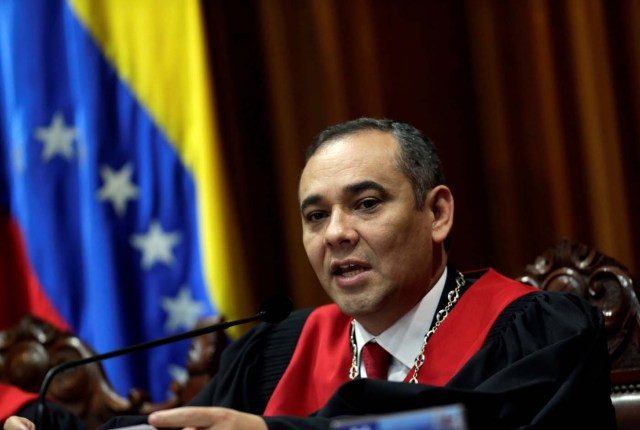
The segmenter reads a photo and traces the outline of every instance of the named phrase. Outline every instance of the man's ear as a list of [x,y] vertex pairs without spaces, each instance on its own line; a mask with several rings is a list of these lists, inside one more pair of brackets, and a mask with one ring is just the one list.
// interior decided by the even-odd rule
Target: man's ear
[[449,234],[453,225],[454,205],[454,200],[450,189],[444,185],[439,185],[430,190],[426,200],[427,208],[433,215],[432,226],[432,239],[434,243],[443,243]]

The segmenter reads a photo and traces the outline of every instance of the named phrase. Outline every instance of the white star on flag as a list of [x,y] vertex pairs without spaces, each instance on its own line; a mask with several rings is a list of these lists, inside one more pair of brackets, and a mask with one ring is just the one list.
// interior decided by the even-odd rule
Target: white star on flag
[[173,364],[170,364],[168,370],[168,371],[172,378],[172,380],[177,382],[180,384],[186,384],[189,378],[189,374],[188,370],[184,367]]
[[67,159],[71,159],[73,155],[72,143],[76,136],[76,129],[65,126],[64,118],[61,112],[56,112],[53,116],[51,123],[49,127],[37,127],[35,134],[36,138],[44,143],[44,148],[42,154],[42,159],[47,162],[56,155],[61,155]]
[[191,291],[187,285],[183,285],[175,298],[167,297],[162,297],[162,308],[167,312],[168,316],[165,326],[165,330],[170,333],[176,331],[181,327],[188,330],[194,327],[199,317],[205,309],[204,304],[192,298]]
[[[168,368],[168,372],[171,377],[172,383],[172,387],[175,382],[182,387],[186,386],[189,379],[189,374],[188,370],[184,367],[179,366],[174,364],[169,364]],[[168,389],[166,395],[167,398],[171,399],[176,397],[176,393],[172,389]]]
[[147,233],[138,235],[132,235],[130,242],[132,246],[142,252],[142,267],[148,269],[152,267],[154,263],[159,262],[165,263],[167,266],[171,266],[174,260],[172,249],[181,240],[179,232],[164,232],[158,220],[153,220]]
[[108,165],[103,165],[100,170],[100,174],[104,182],[103,186],[99,189],[97,194],[99,199],[103,201],[107,200],[111,202],[117,215],[120,217],[125,213],[128,200],[137,200],[139,193],[138,187],[133,184],[131,180],[133,169],[130,163],[126,163],[119,171],[112,170]]

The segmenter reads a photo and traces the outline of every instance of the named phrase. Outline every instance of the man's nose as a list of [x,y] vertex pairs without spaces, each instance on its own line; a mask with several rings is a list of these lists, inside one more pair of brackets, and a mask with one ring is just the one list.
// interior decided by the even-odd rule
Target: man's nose
[[331,215],[329,222],[325,231],[325,244],[334,247],[348,245],[355,245],[358,239],[358,235],[351,221],[351,217],[343,211],[339,210],[334,210]]

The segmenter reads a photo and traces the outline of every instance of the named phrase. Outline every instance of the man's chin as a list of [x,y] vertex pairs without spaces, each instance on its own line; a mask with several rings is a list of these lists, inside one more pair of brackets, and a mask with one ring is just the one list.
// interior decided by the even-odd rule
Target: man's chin
[[375,316],[381,307],[379,303],[373,302],[369,300],[356,299],[352,298],[346,299],[342,298],[338,300],[334,300],[343,313],[356,319],[369,318]]

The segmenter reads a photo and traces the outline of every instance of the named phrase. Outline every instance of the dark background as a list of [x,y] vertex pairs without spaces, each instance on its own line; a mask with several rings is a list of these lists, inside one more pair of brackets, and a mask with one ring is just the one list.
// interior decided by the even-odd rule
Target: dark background
[[298,308],[328,301],[313,275],[302,246],[296,191],[305,148],[316,134],[328,125],[361,116],[388,117],[415,125],[433,139],[440,151],[448,181],[457,201],[451,260],[462,270],[492,266],[510,276],[518,276],[535,257],[562,238],[577,240],[615,257],[637,274],[640,207],[640,2],[600,0],[449,1],[323,0],[210,1],[203,1],[215,85],[216,113],[233,199],[233,210],[239,223],[246,272],[258,300],[278,290],[291,294]]

